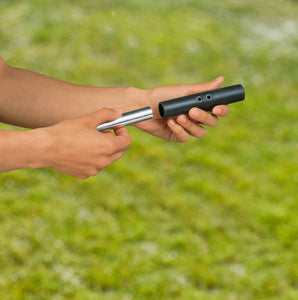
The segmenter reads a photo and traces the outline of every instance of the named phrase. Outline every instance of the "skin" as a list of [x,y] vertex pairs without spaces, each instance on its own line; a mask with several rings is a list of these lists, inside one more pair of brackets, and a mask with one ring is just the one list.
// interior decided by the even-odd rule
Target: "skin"
[[153,119],[134,125],[138,129],[167,141],[180,142],[186,142],[190,136],[201,138],[206,134],[206,130],[202,125],[212,127],[218,124],[218,116],[225,116],[228,111],[228,105],[215,106],[211,114],[197,108],[191,109],[188,115],[181,115],[174,118],[162,119],[158,111],[158,103],[162,101],[191,94],[219,88],[223,82],[224,78],[220,77],[213,81],[200,84],[186,85],[177,85],[147,89],[140,89],[132,87],[121,87],[109,88],[81,86],[62,81],[33,72],[8,66],[0,56],[0,122],[32,129],[23,131],[0,130],[0,172],[24,168],[35,168],[46,167],[82,179],[98,174],[101,170],[122,157],[131,144],[131,139],[125,126],[112,132],[99,132],[95,129],[97,125],[118,118],[122,113],[147,106],[151,107],[154,113]]

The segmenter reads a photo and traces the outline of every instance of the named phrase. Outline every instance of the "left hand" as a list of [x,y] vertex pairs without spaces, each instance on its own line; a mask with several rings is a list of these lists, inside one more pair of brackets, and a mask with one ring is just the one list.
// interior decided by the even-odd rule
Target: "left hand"
[[206,134],[206,129],[202,126],[200,124],[209,126],[210,127],[216,126],[218,122],[218,116],[225,116],[228,112],[228,105],[223,105],[215,106],[212,111],[212,114],[197,108],[193,108],[190,110],[188,115],[180,115],[176,117],[172,117],[164,120],[159,114],[158,107],[159,102],[184,96],[216,89],[220,87],[224,81],[223,77],[219,77],[213,81],[200,84],[186,85],[179,85],[162,87],[158,87],[146,90],[142,90],[143,93],[147,93],[141,98],[146,99],[147,104],[144,106],[148,106],[148,102],[149,102],[154,114],[154,119],[136,124],[135,127],[150,134],[172,142],[187,142],[190,136],[201,138]]

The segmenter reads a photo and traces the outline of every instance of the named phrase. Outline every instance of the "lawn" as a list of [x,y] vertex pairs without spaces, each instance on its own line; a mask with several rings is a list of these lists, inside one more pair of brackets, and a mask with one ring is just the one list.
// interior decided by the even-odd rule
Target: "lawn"
[[[209,81],[221,75],[225,77],[225,86],[240,83],[246,88],[246,101],[230,106],[229,114],[214,128],[208,128],[206,136],[200,140],[193,138],[185,144],[168,143],[129,127],[133,144],[124,157],[101,172],[98,176],[82,181],[47,169],[33,170],[27,169],[0,174],[0,299],[106,299],[110,300],[149,299],[194,299],[213,300],[298,299],[298,223],[297,218],[298,154],[298,92],[298,2],[293,0],[242,1],[230,0],[201,1],[195,0],[126,0],[24,1],[0,0],[0,53],[10,65],[25,68],[70,82],[98,86],[132,86],[147,88],[163,85]],[[17,128],[0,123],[2,129]]]

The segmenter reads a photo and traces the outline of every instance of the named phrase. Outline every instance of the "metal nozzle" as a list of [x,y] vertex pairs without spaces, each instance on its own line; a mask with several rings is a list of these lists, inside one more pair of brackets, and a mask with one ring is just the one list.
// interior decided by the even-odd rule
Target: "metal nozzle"
[[133,111],[125,113],[120,117],[113,121],[101,124],[95,128],[99,131],[103,131],[109,129],[115,129],[123,126],[130,125],[140,122],[148,120],[153,118],[153,112],[151,108],[150,107],[147,107]]

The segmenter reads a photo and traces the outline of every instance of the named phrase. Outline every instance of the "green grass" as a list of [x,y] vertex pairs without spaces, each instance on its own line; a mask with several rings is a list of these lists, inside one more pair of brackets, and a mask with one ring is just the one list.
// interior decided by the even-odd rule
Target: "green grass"
[[[82,181],[48,170],[20,170],[0,175],[0,299],[239,299],[298,299],[297,155],[298,151],[297,117],[298,1],[219,0],[213,1],[149,1],[145,0],[111,1],[23,1],[1,0],[0,5],[0,53],[11,65],[29,69],[75,83],[102,86],[130,85],[145,88],[160,85],[208,81],[220,75],[225,76],[225,85],[241,83],[246,87],[247,98],[243,103],[231,105],[229,115],[221,120],[217,127],[208,129],[206,137],[201,140],[193,139],[184,145],[167,143],[131,128],[132,146],[124,157],[95,177]],[[0,128],[11,128],[5,124]]]

